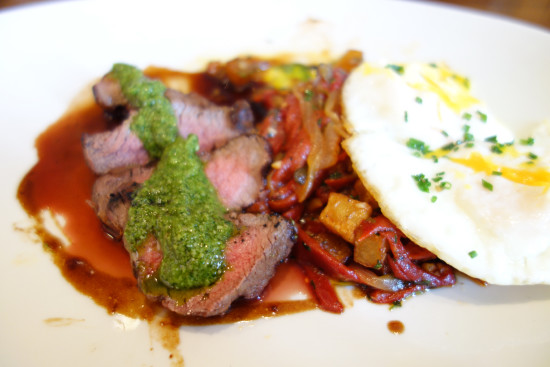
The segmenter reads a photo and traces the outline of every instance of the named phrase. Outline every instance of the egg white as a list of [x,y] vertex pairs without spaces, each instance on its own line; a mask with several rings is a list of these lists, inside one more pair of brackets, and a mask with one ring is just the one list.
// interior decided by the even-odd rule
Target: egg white
[[[550,184],[547,180],[550,163],[550,122],[543,123],[530,133],[534,140],[534,145],[523,145],[519,142],[527,137],[517,137],[494,117],[483,104],[470,95],[467,81],[443,65],[412,64],[399,68],[384,65],[380,66],[365,63],[352,72],[345,84],[342,97],[347,128],[351,135],[343,144],[365,186],[378,201],[383,213],[417,244],[426,248],[460,271],[493,284],[550,284]],[[500,176],[479,169],[458,160],[472,158],[472,152],[483,158],[499,170],[503,167],[515,169],[521,182],[534,170],[542,172],[543,182],[527,184],[516,182],[505,175]],[[410,147],[411,138],[424,143],[433,153],[425,154]],[[427,192],[421,191],[415,179],[420,174],[431,183]],[[495,139],[500,143],[509,143],[509,147],[501,145],[503,151],[499,154],[495,153]],[[450,143],[457,143],[456,151],[439,149]]]

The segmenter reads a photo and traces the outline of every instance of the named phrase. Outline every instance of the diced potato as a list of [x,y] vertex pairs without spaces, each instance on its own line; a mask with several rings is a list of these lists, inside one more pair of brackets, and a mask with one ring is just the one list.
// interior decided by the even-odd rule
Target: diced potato
[[320,214],[320,220],[326,227],[334,233],[340,236],[350,243],[354,243],[355,235],[355,230],[360,223],[371,216],[372,212],[372,207],[366,203],[355,200],[345,195],[337,193],[330,193],[327,205]]
[[339,236],[329,232],[321,232],[323,233],[314,234],[313,237],[318,241],[322,248],[329,252],[333,256],[341,263],[345,263],[349,258],[352,254],[352,249],[350,245],[344,240]]
[[384,262],[388,248],[388,244],[385,236],[375,235],[371,235],[355,243],[354,254],[354,261],[366,267],[375,268],[379,267]]

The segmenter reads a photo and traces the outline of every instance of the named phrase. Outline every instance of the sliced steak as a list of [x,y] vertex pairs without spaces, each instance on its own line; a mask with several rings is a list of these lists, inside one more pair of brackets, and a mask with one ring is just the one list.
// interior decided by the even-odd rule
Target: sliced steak
[[261,190],[264,186],[264,171],[271,162],[270,148],[265,139],[257,135],[244,135],[229,141],[226,145],[214,151],[208,160],[205,166],[205,172],[208,178],[216,188],[221,201],[226,208],[231,209],[238,209],[249,206],[256,201]]
[[[232,140],[209,155],[205,165],[205,173],[216,189],[223,205],[230,210],[237,210],[250,205],[256,201],[261,191],[265,186],[264,181],[264,170],[271,161],[270,149],[265,139],[257,135],[243,135]],[[103,225],[106,232],[116,239],[121,239],[127,221],[128,211],[135,190],[150,177],[154,170],[155,164],[116,170],[99,177],[94,184],[92,192],[92,205]]]
[[144,165],[150,161],[150,157],[137,136],[131,131],[130,126],[132,120],[135,115],[135,111],[130,113],[129,117],[113,130],[94,134],[84,134],[82,139],[83,143],[85,160],[90,168],[97,174],[102,174],[114,169],[124,167],[128,167]]
[[[167,90],[165,94],[171,102],[178,120],[178,129],[181,136],[186,137],[190,134],[195,134],[199,137],[200,151],[205,152],[223,145],[229,140],[252,129],[253,125],[253,114],[250,107],[246,101],[238,101],[232,107],[220,106],[216,105],[195,93],[185,94],[172,90]],[[86,162],[93,171],[99,174],[105,173],[115,168],[142,165],[148,162],[150,158],[138,137],[131,131],[130,126],[136,112],[132,111],[127,119],[113,130],[95,134],[84,134],[82,140]],[[128,103],[120,91],[120,86],[109,77],[104,77],[93,89],[97,103],[107,109],[113,109],[123,104]]]
[[[156,298],[162,301],[163,306],[179,314],[193,316],[211,316],[223,314],[228,310],[232,302],[240,297],[251,299],[258,297],[274,274],[278,264],[289,255],[295,238],[295,227],[282,217],[256,214],[232,214],[230,218],[240,230],[240,234],[228,240],[225,254],[227,269],[223,276],[213,285],[184,301],[178,301],[168,296],[163,296]],[[150,259],[154,261],[159,258],[151,255],[154,245],[149,245],[148,256],[141,256],[140,260]],[[149,265],[141,264],[142,268],[153,268],[157,264],[153,262]]]
[[104,175],[98,178],[95,182],[92,191],[92,205],[106,232],[117,240],[122,238],[128,217],[128,212],[135,190],[150,177],[154,170],[154,164],[141,167],[136,167]]
[[117,80],[112,78],[108,75],[105,75],[99,82],[94,85],[92,89],[96,103],[100,106],[105,109],[115,109],[116,107],[128,105],[128,102],[122,92],[120,85]]
[[251,130],[253,127],[253,114],[248,102],[242,100],[235,103],[232,107],[220,106],[214,104],[203,97],[195,93],[184,94],[174,90],[166,90],[165,96],[170,100],[175,113],[178,118],[178,128],[181,136],[186,137],[190,134],[198,135],[200,148],[200,152],[207,152],[213,149],[221,146],[231,139]]

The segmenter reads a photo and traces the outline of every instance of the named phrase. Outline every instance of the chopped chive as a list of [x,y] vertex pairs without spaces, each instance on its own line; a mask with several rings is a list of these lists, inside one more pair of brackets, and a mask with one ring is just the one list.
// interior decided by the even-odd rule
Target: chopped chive
[[416,103],[421,104],[422,104],[423,101],[421,97],[416,97],[415,100]]
[[472,114],[467,112],[463,114],[462,118],[465,120],[470,121],[470,120],[472,116]]
[[441,181],[442,179],[443,181],[443,177],[436,177],[432,178],[432,181],[436,183]]
[[478,255],[476,251],[471,251],[467,254],[471,257],[470,258],[474,259],[473,258],[477,257],[477,255]]
[[466,149],[467,148],[471,148],[475,146],[476,145],[472,142],[469,142],[465,144]]
[[502,172],[498,171],[492,171],[492,175],[498,176],[502,176]]
[[407,122],[408,122],[408,113],[406,110],[404,113],[404,121]]
[[489,191],[493,191],[493,185],[490,183],[482,179],[482,183],[483,187],[489,190]]
[[450,182],[446,181],[443,182],[442,181],[440,185],[439,185],[441,189],[446,189],[448,190],[452,188],[452,184]]
[[438,163],[438,157],[436,155],[432,155],[431,157],[434,163]]
[[417,183],[417,187],[423,192],[424,192],[428,193],[431,185],[430,181],[426,178],[424,174],[420,173],[422,174],[413,175],[412,177],[415,181]]
[[437,201],[437,195],[436,197],[435,195],[431,197],[431,202],[434,203]]
[[429,146],[424,143],[423,141],[413,138],[409,138],[409,139],[406,144],[407,147],[414,150],[421,152],[422,154],[426,154],[430,152]]
[[395,301],[391,304],[390,309],[391,310],[393,310],[395,308],[402,307],[402,302],[400,301]]
[[525,139],[521,139],[520,142],[520,144],[525,145],[531,146],[534,145],[534,138],[530,137],[529,137]]
[[404,67],[400,65],[392,64],[387,64],[386,67],[387,68],[391,69],[397,73],[401,75],[404,73]]
[[450,135],[445,131],[441,131],[441,132],[443,136],[447,137]]
[[501,154],[503,153],[502,146],[501,144],[496,144],[492,146],[491,147],[490,151],[497,154]]
[[456,145],[456,143],[452,142],[446,145],[441,148],[442,149],[446,151],[450,151],[455,149]]
[[535,160],[539,157],[537,155],[531,152],[529,152],[528,155],[529,159],[534,160]]
[[479,118],[482,122],[486,122],[487,120],[487,115],[484,113],[478,110],[477,113],[477,114]]
[[486,143],[487,142],[498,143],[497,136],[495,135],[493,136],[492,136],[485,138]]

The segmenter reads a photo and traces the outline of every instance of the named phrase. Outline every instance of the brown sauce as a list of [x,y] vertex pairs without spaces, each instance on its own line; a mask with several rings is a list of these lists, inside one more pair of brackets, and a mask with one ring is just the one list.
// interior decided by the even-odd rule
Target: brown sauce
[[[29,215],[35,219],[37,224],[35,230],[63,275],[77,290],[89,296],[110,313],[119,313],[127,316],[151,321],[157,315],[161,314],[161,306],[147,300],[139,290],[133,276],[129,258],[121,243],[107,236],[89,203],[93,184],[96,177],[85,163],[81,145],[81,134],[102,131],[110,126],[101,109],[95,105],[90,105],[68,113],[39,136],[35,143],[38,154],[38,161],[22,180],[18,189],[18,199]],[[212,318],[185,317],[171,313],[163,317],[162,324],[172,328],[182,325],[201,325],[233,322],[305,311],[316,307],[313,300],[294,301],[270,300],[266,297],[251,301],[237,301],[226,315]],[[289,264],[281,266],[273,282],[268,288],[267,294],[275,292],[291,292],[305,286],[297,279],[295,266]],[[62,215],[66,221],[63,231],[72,244],[66,246],[44,229],[40,222],[40,214],[44,209]],[[294,283],[279,281],[289,274],[294,274]],[[287,290],[280,290],[284,283]]]
[[393,320],[391,321],[389,321],[387,325],[389,331],[394,334],[401,334],[403,333],[405,329],[404,325],[401,321]]

